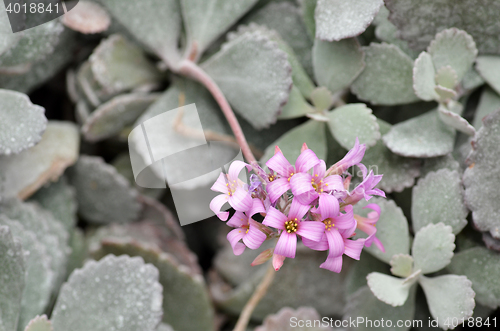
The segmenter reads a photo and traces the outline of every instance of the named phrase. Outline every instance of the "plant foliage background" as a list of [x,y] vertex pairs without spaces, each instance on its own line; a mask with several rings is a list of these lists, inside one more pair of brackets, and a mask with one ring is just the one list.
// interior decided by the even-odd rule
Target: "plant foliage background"
[[[321,158],[335,164],[354,145],[356,137],[368,147],[362,163],[384,177],[379,185],[389,197],[372,199],[382,207],[377,234],[387,251],[365,248],[360,261],[347,261],[340,275],[316,267],[324,260],[324,253],[298,249],[296,258],[285,264],[255,311],[249,328],[261,331],[290,330],[289,318],[307,319],[363,317],[374,320],[424,320],[422,330],[427,330],[427,320],[439,318],[439,328],[454,328],[445,321],[493,317],[500,304],[500,167],[500,2],[496,0],[421,0],[302,0],[298,1],[246,0],[115,0],[81,1],[66,16],[12,35],[4,6],[0,11],[0,331],[161,330],[229,330],[262,277],[266,267],[249,265],[258,253],[250,251],[235,257],[225,237],[230,228],[214,218],[180,228],[168,189],[143,189],[134,183],[126,138],[131,129],[156,114],[195,102],[208,140],[225,141],[229,154],[239,147],[219,106],[195,73],[200,68],[217,84],[235,112],[254,154],[265,164],[278,144],[288,160],[296,159],[304,142]],[[165,127],[188,136],[192,131]],[[368,212],[357,206],[359,215]]]

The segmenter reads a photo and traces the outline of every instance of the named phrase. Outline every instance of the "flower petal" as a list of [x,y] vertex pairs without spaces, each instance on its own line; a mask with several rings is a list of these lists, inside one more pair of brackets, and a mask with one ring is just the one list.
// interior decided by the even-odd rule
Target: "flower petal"
[[254,226],[250,225],[248,232],[243,236],[243,241],[246,246],[251,249],[256,249],[260,247],[265,240],[266,240],[267,236],[257,228]]
[[300,154],[296,161],[295,166],[297,173],[304,173],[308,171],[308,170],[312,168],[320,162],[320,160],[316,155],[311,149],[306,149]]
[[281,268],[286,257],[278,254],[273,254],[273,259],[272,261],[274,269],[277,271]]
[[245,225],[248,225],[248,216],[246,216],[243,212],[239,211],[236,211],[227,223],[227,225],[235,228],[239,228]]
[[300,221],[308,211],[310,207],[309,205],[304,205],[295,199],[293,199],[291,205],[288,215],[288,219],[296,219],[296,221]]
[[237,188],[231,196],[229,196],[228,202],[235,210],[245,212],[249,210],[252,206],[252,198],[249,192],[246,191],[242,188]]
[[282,230],[286,227],[284,225],[287,220],[287,217],[281,212],[274,208],[270,208],[267,213],[267,214],[262,223],[262,224],[278,229]]
[[250,217],[258,213],[265,213],[266,211],[266,210],[261,200],[259,199],[252,199],[252,206],[248,211],[247,213]]
[[[287,178],[278,178],[269,183],[266,188],[270,199],[272,203],[276,202],[286,191],[290,189],[290,183]],[[294,175],[292,178],[295,177]]]
[[274,253],[280,255],[290,258],[294,258],[295,257],[297,242],[297,237],[295,233],[289,233],[285,231],[283,231],[276,245]]
[[314,189],[312,185],[312,177],[310,174],[306,173],[298,173],[294,175],[293,175],[291,179],[290,180],[290,185],[292,192],[295,196],[301,195],[308,192],[313,191],[314,191]]
[[365,239],[361,238],[360,239],[354,240],[346,240],[345,243],[345,254],[350,257],[356,260],[360,260],[360,255],[365,243]]
[[293,168],[290,163],[284,156],[282,152],[278,152],[266,162],[266,164],[268,168],[273,170],[282,176],[288,178],[291,169]]
[[332,257],[328,256],[325,262],[320,265],[320,268],[326,269],[337,273],[340,273],[342,268],[342,256],[334,257]]
[[245,245],[244,245],[238,241],[243,238],[244,234],[244,230],[240,229],[234,229],[228,233],[227,238],[233,249],[234,254],[237,255],[241,255],[245,249]]
[[212,199],[209,206],[210,208],[221,220],[226,221],[230,213],[226,212],[222,212],[221,209],[223,205],[227,202],[228,202],[228,196],[224,194],[222,194],[217,196]]
[[222,173],[221,172],[218,178],[211,188],[212,191],[220,192],[226,194],[228,193],[228,188],[226,184],[228,183],[226,175]]
[[298,227],[296,233],[297,234],[305,238],[315,241],[320,241],[325,231],[325,226],[323,222],[313,221],[303,221],[298,223]]
[[319,199],[319,211],[323,220],[329,218],[333,218],[338,216],[339,214],[339,203],[338,199],[331,195],[322,193],[324,194],[320,194]]
[[233,182],[237,181],[239,177],[239,174],[244,167],[247,167],[248,171],[251,171],[251,166],[242,161],[236,160],[231,163],[228,172],[229,179],[232,183]]
[[307,247],[314,250],[319,251],[324,251],[328,250],[328,242],[326,238],[326,235],[323,234],[319,242],[313,241],[304,237],[302,239],[303,244]]
[[356,226],[356,221],[354,217],[353,210],[353,206],[349,205],[345,207],[345,209],[346,213],[341,213],[336,217],[332,218],[333,221],[336,227],[340,229],[350,229]]
[[325,231],[326,237],[328,242],[329,250],[328,256],[332,256],[333,257],[338,256],[343,254],[345,249],[344,240],[343,238],[337,229],[330,229],[330,231]]
[[341,174],[349,168],[361,162],[364,156],[366,149],[366,144],[359,144],[357,137],[354,147],[345,155],[343,159],[342,159],[334,165],[332,167],[332,173]]
[[385,249],[382,243],[377,237],[373,237],[373,241],[378,248],[383,252],[385,253]]
[[313,176],[314,178],[318,178],[321,180],[324,178],[326,170],[326,164],[324,160],[320,160],[320,162],[313,167]]
[[338,175],[332,175],[328,176],[323,179],[324,191],[334,191],[341,192],[345,191],[344,184],[342,177]]

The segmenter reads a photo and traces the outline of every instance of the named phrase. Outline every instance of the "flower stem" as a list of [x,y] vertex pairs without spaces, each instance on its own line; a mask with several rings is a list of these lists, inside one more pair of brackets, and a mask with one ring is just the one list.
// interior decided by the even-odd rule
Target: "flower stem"
[[276,273],[272,264],[272,260],[268,264],[268,268],[264,277],[249,300],[244,307],[239,317],[236,325],[233,331],[245,331],[254,310],[262,298],[263,298],[272,282]]

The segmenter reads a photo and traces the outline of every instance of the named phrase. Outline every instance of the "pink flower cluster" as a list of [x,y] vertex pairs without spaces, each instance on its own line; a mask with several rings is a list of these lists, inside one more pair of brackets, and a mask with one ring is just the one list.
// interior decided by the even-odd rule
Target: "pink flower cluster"
[[[278,238],[276,246],[261,253],[251,265],[261,264],[272,258],[275,270],[280,270],[285,258],[295,258],[298,237],[309,248],[320,251],[328,251],[327,260],[319,266],[337,273],[341,271],[343,254],[359,261],[362,248],[373,243],[384,252],[384,247],[375,235],[377,231],[375,225],[380,216],[380,207],[373,203],[366,206],[372,210],[366,218],[353,214],[353,206],[362,199],[368,200],[374,195],[385,197],[384,191],[374,187],[382,180],[382,175],[374,175],[372,171],[368,173],[366,167],[361,163],[366,147],[356,140],[356,144],[343,159],[327,169],[325,161],[318,158],[315,153],[304,144],[300,155],[292,166],[277,146],[274,156],[266,162],[269,172],[257,167],[256,174],[251,175],[249,185],[238,178],[240,171],[246,167],[251,172],[252,167],[238,160],[232,163],[227,174],[221,174],[211,189],[221,193],[211,201],[210,207],[222,221],[228,220],[229,213],[220,210],[227,201],[236,211],[226,224],[235,228],[226,236],[236,255],[242,254],[246,247],[253,249],[259,248],[265,240]],[[350,192],[349,189],[351,178],[347,170],[356,165],[362,170],[363,181]],[[367,234],[367,238],[352,239],[357,228]],[[251,218],[257,214],[264,216],[262,223]]]

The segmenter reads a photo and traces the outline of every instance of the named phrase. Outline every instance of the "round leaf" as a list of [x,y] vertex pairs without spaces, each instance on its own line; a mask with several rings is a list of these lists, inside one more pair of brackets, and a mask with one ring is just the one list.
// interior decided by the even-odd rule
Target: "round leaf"
[[394,255],[391,259],[390,263],[391,267],[391,273],[394,275],[405,278],[410,276],[412,274],[413,266],[413,259],[410,255],[406,254],[397,254],[399,255]]
[[419,98],[426,101],[437,100],[439,97],[434,89],[436,85],[435,78],[435,71],[431,55],[426,52],[422,52],[414,62],[413,75],[413,87],[416,94]]
[[411,286],[414,284],[412,283],[404,283],[404,279],[391,276],[376,272],[368,274],[367,279],[368,285],[373,294],[381,301],[394,307],[401,306],[405,303],[408,298]]
[[476,61],[476,68],[479,73],[494,90],[498,93],[500,93],[500,57],[496,56],[479,56]]
[[475,136],[476,131],[472,125],[470,125],[468,121],[458,114],[451,111],[441,105],[438,108],[438,114],[441,121],[446,124],[457,130],[470,136]]
[[69,12],[62,16],[62,23],[66,26],[76,31],[86,34],[93,34],[102,32],[108,29],[109,25],[111,24],[111,20],[108,14],[101,6],[94,2],[90,1],[84,1],[80,0]]
[[41,315],[43,316],[37,316],[29,322],[29,323],[24,330],[25,331],[53,331],[52,323],[48,320],[46,315]]
[[449,264],[453,255],[453,251],[455,247],[454,241],[455,237],[452,233],[452,228],[442,223],[430,224],[420,229],[416,234],[413,243],[412,250],[412,254],[414,261],[414,270],[421,270],[423,274],[435,272],[440,270]]

